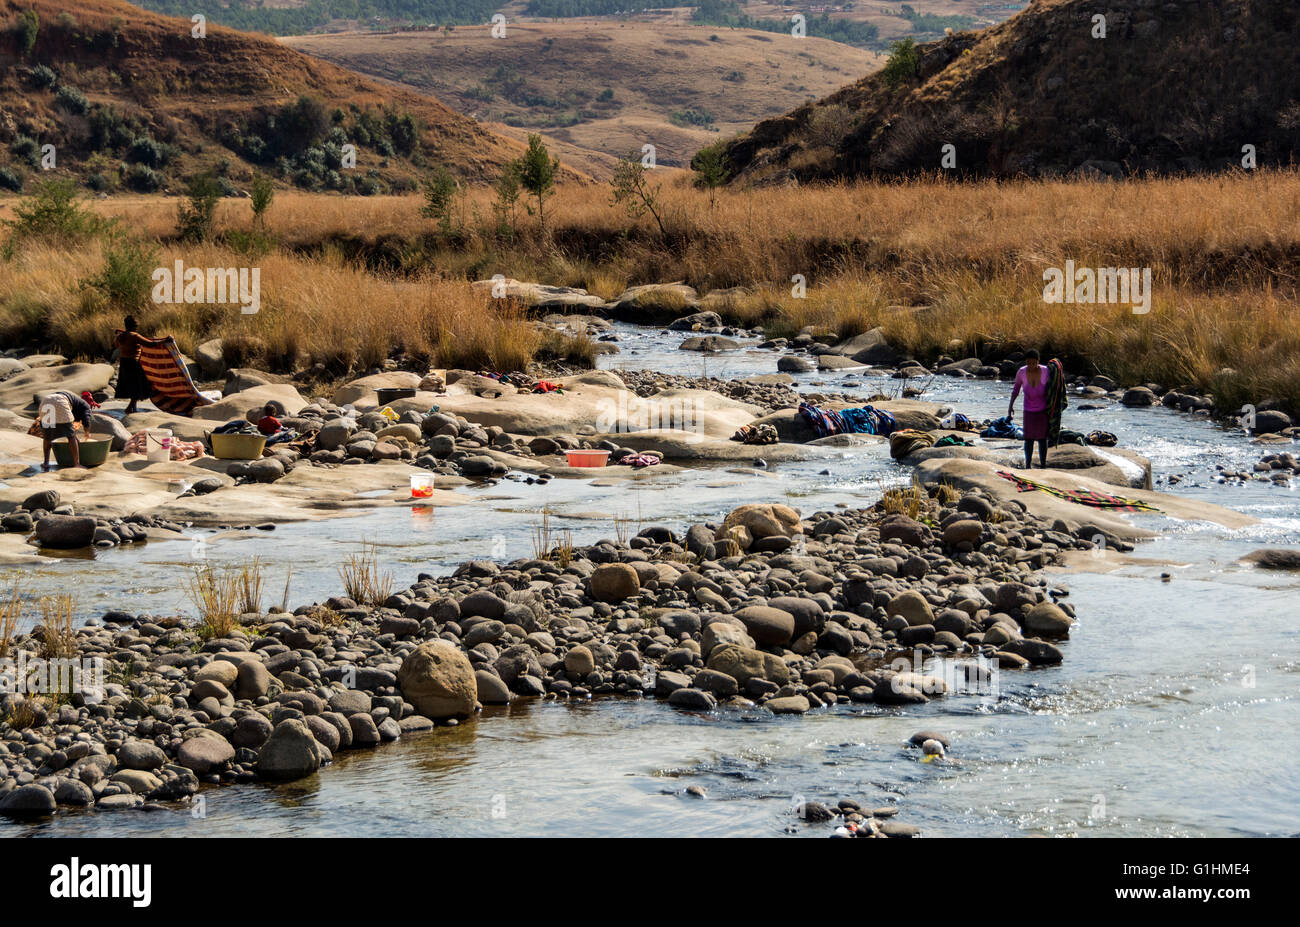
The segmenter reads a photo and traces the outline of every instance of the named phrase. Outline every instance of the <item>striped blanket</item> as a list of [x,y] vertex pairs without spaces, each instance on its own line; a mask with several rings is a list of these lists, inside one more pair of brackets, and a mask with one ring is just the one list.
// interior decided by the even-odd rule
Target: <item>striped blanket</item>
[[1110,495],[1090,490],[1063,490],[1004,471],[998,471],[999,476],[1013,482],[1020,492],[1038,490],[1072,502],[1093,507],[1128,512],[1161,512],[1157,508],[1139,500]]
[[1048,430],[1048,442],[1050,446],[1056,446],[1061,443],[1061,426],[1064,409],[1068,406],[1066,391],[1065,376],[1063,366],[1059,359],[1054,358],[1048,362],[1049,381],[1047,390]]
[[196,406],[206,405],[212,402],[199,394],[192,381],[173,338],[169,335],[161,345],[145,345],[140,348],[139,360],[149,382],[152,402],[160,410],[167,413],[188,416]]

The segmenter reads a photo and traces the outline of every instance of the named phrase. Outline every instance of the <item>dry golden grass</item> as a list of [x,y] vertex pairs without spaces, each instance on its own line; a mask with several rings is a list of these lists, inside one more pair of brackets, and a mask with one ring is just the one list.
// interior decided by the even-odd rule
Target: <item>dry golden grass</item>
[[545,505],[540,513],[539,520],[532,533],[532,544],[535,559],[551,560],[562,567],[567,567],[572,560],[574,553],[573,532],[567,528],[556,532],[551,525],[551,506]]
[[0,658],[7,657],[16,635],[23,604],[19,580],[15,578],[9,582],[6,592],[0,598]]
[[239,594],[237,576],[232,570],[205,564],[193,568],[186,582],[186,591],[198,613],[197,631],[200,637],[206,640],[226,637],[233,631],[237,623]]
[[234,577],[236,589],[237,608],[239,614],[260,613],[264,586],[263,567],[259,557],[255,557],[237,567]]
[[[251,360],[286,369],[305,356],[339,369],[368,367],[400,349],[443,366],[523,368],[531,357],[564,354],[566,349],[525,322],[522,309],[471,291],[464,280],[505,276],[588,289],[608,299],[632,284],[681,279],[703,291],[738,285],[749,290],[718,307],[728,322],[788,335],[809,324],[846,337],[878,325],[898,347],[921,358],[1032,345],[1128,383],[1149,381],[1213,392],[1221,404],[1275,397],[1300,410],[1300,316],[1296,283],[1300,264],[1300,170],[1104,183],[1051,181],[955,183],[940,179],[719,192],[715,207],[683,177],[661,174],[668,238],[612,206],[604,188],[566,185],[547,203],[548,234],[540,236],[534,219],[522,218],[517,239],[507,245],[489,227],[491,192],[478,188],[467,195],[465,224],[449,236],[438,235],[417,197],[347,198],[288,193],[279,195],[267,215],[267,230],[280,244],[261,259],[264,310],[255,317],[210,307],[149,306],[142,314],[146,330],[175,332],[185,350],[216,334],[228,338],[233,362]],[[118,314],[83,303],[74,282],[99,267],[98,246],[71,252],[34,245],[0,268],[0,337],[45,326],[53,343],[77,356],[103,356]],[[1151,267],[1154,284],[1151,312],[1135,316],[1127,306],[1052,306],[1042,302],[1043,270],[1069,261],[1079,266]],[[171,243],[175,211],[138,196],[94,204],[145,238],[161,240],[160,262],[239,267],[240,256],[216,244],[187,249]],[[217,229],[248,229],[252,218],[246,201],[222,201]],[[806,299],[793,297],[790,278],[799,273],[807,279]],[[582,359],[591,347],[575,343],[568,352]]]
[[75,610],[75,597],[69,593],[50,596],[43,596],[37,601],[41,617],[42,656],[48,659],[65,658],[75,656],[77,652],[75,632],[73,628],[73,617]]
[[382,605],[392,593],[394,583],[392,574],[379,568],[377,550],[377,545],[373,542],[366,542],[359,553],[349,555],[339,569],[339,574],[343,584],[346,596],[362,606],[378,607]]
[[[472,291],[466,283],[423,272],[407,275],[371,273],[331,251],[310,257],[275,251],[253,261],[216,244],[189,248],[165,247],[158,252],[160,267],[182,258],[188,267],[260,267],[262,309],[257,314],[241,315],[238,305],[173,305],[149,303],[136,312],[145,332],[174,335],[182,351],[190,353],[207,338],[220,337],[227,341],[227,359],[234,365],[256,363],[287,371],[310,360],[339,372],[376,366],[395,352],[406,352],[435,366],[510,370],[525,369],[543,340],[536,328],[524,321],[520,308]],[[121,327],[122,311],[88,300],[78,282],[98,270],[102,249],[97,243],[73,251],[42,245],[25,248],[10,263],[0,263],[0,340],[15,344],[40,335],[74,358],[108,357],[114,330]],[[553,348],[563,353],[564,345],[554,342]]]

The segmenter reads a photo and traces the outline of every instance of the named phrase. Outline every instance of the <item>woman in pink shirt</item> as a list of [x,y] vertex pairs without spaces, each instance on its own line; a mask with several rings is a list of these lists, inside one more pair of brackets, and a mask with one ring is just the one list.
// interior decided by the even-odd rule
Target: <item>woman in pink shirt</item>
[[1020,368],[1016,375],[1007,416],[1013,418],[1016,399],[1024,391],[1023,426],[1025,469],[1032,469],[1033,444],[1038,443],[1040,466],[1046,469],[1049,418],[1047,394],[1049,375],[1048,368],[1040,364],[1038,350],[1031,349],[1026,354],[1026,364]]

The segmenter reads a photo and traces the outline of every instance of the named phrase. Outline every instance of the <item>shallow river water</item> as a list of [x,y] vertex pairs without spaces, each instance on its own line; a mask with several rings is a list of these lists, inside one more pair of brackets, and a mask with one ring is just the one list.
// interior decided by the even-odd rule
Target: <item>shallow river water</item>
[[[1262,482],[1234,488],[1213,482],[1214,464],[1246,470],[1264,453],[1238,432],[1162,409],[1107,409],[1068,414],[1067,428],[1114,431],[1121,445],[1151,457],[1154,477],[1184,476],[1174,491],[1247,511],[1262,522],[1240,532],[1144,514],[1140,522],[1163,531],[1115,572],[1059,574],[1079,615],[1061,667],[1000,675],[998,693],[959,695],[918,707],[840,706],[796,719],[756,711],[687,715],[649,699],[522,704],[368,752],[342,754],[336,764],[310,779],[286,787],[244,786],[205,790],[206,817],[178,809],[126,814],[63,814],[37,826],[0,822],[0,834],[382,835],[825,835],[825,826],[799,824],[790,809],[802,798],[893,804],[927,836],[1098,835],[1300,835],[1300,699],[1300,577],[1243,568],[1235,560],[1255,547],[1300,545],[1300,494]],[[532,533],[543,505],[551,508],[553,528],[572,528],[576,544],[614,536],[613,516],[679,528],[754,500],[787,501],[804,511],[871,504],[885,486],[910,477],[885,455],[828,451],[825,459],[752,468],[720,467],[607,487],[571,480],[472,488],[479,504],[423,511],[395,507],[360,516],[222,537],[201,546],[212,560],[259,555],[267,565],[271,599],[292,567],[292,605],[338,593],[337,562],[367,540],[377,543],[400,585],[468,559],[532,557]],[[188,544],[158,544],[72,562],[54,559],[30,574],[36,591],[75,581],[88,614],[112,607],[139,612],[186,613],[180,581],[194,561]],[[605,366],[730,377],[775,372],[776,354],[749,350],[705,358],[677,350],[678,336],[618,325],[622,350]],[[1009,385],[936,378],[924,398],[951,403],[974,417],[1003,414]],[[838,374],[799,376],[800,388],[888,393],[899,383]],[[903,743],[919,729],[940,730],[953,740],[949,759],[924,765]],[[689,784],[704,788],[703,800],[684,793]]]

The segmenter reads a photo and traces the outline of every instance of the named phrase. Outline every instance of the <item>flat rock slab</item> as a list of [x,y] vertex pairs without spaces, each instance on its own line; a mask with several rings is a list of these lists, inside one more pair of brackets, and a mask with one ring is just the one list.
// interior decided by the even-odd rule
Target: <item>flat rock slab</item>
[[44,366],[20,372],[0,383],[0,406],[15,411],[35,409],[34,397],[61,390],[65,390],[77,394],[87,390],[92,391],[106,388],[115,371],[110,364],[90,364],[82,363],[56,366]]
[[[1033,515],[1050,521],[1059,518],[1074,528],[1084,525],[1094,526],[1121,539],[1138,540],[1157,536],[1157,532],[1136,526],[1120,513],[1078,504],[1041,491],[1019,492],[1012,482],[997,475],[999,469],[1063,490],[1083,489],[1108,494],[1116,494],[1116,486],[1083,475],[1076,471],[1009,468],[989,461],[954,459],[936,459],[922,462],[915,470],[916,479],[924,486],[947,483],[961,490],[982,489],[995,499],[1003,501],[1014,499],[1023,504]],[[1185,521],[1207,521],[1232,529],[1258,524],[1258,519],[1225,507],[1149,490],[1125,488],[1118,494],[1152,504],[1164,515]]]

